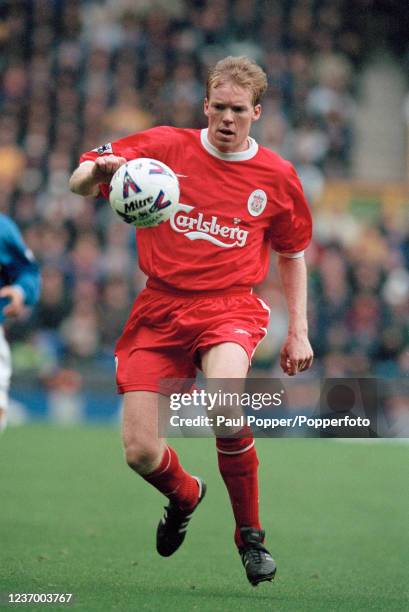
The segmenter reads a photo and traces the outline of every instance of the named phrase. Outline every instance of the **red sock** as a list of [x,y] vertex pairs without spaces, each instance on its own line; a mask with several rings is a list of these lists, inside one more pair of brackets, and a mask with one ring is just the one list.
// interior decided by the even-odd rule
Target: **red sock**
[[176,503],[182,510],[189,510],[194,508],[197,503],[199,488],[197,480],[183,469],[176,453],[171,447],[166,447],[160,465],[152,473],[142,476],[143,478],[172,501]]
[[258,481],[257,470],[259,464],[253,438],[217,438],[217,444],[219,469],[228,491],[236,523],[235,536],[234,536],[237,547],[243,546],[240,535],[240,528],[247,527],[261,528],[259,517]]

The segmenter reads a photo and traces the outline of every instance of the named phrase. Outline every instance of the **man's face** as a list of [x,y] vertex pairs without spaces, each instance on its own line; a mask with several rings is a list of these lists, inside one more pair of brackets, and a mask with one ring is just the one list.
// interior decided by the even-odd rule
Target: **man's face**
[[208,138],[211,144],[224,153],[240,152],[248,148],[248,137],[252,122],[259,119],[261,112],[261,105],[253,106],[251,90],[240,86],[230,81],[228,81],[210,89],[209,98],[205,98],[204,105],[204,112],[208,119]]

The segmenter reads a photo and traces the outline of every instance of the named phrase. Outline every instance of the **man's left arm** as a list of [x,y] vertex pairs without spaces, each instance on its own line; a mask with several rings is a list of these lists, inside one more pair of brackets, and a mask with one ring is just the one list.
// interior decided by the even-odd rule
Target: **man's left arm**
[[4,245],[8,252],[9,262],[5,267],[10,283],[0,289],[0,298],[7,299],[8,303],[3,309],[4,316],[19,316],[23,311],[25,306],[32,306],[38,301],[41,288],[41,278],[39,268],[30,249],[26,245],[16,225],[9,219],[3,219]]
[[313,352],[308,337],[307,304],[307,271],[304,257],[288,257],[278,254],[278,267],[288,312],[288,334],[280,353],[280,365],[285,374],[292,376],[311,367],[313,360]]

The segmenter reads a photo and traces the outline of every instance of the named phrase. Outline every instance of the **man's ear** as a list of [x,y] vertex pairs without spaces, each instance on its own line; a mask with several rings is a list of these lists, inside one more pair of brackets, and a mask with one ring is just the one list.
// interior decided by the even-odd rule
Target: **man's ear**
[[252,121],[256,121],[260,118],[262,110],[262,108],[260,104],[258,104],[254,106],[253,112],[253,116]]
[[205,97],[204,102],[204,113],[207,117],[208,116],[209,108],[209,102],[207,97]]

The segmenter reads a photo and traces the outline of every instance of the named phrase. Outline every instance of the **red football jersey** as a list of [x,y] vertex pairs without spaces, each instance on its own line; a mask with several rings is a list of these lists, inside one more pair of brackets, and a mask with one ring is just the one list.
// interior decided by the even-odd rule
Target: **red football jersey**
[[[310,242],[312,227],[311,216],[300,182],[292,165],[268,149],[260,146],[250,137],[248,150],[232,153],[222,153],[209,142],[206,130],[185,129],[161,126],[153,128],[119,140],[82,155],[80,161],[94,160],[100,155],[114,154],[130,160],[140,157],[149,157],[164,162],[178,175],[181,190],[180,203],[169,221],[156,227],[137,230],[137,243],[140,267],[154,284],[181,290],[210,291],[253,286],[261,282],[268,271],[270,250],[293,257],[299,256]],[[108,185],[100,185],[101,193],[108,198]]]

